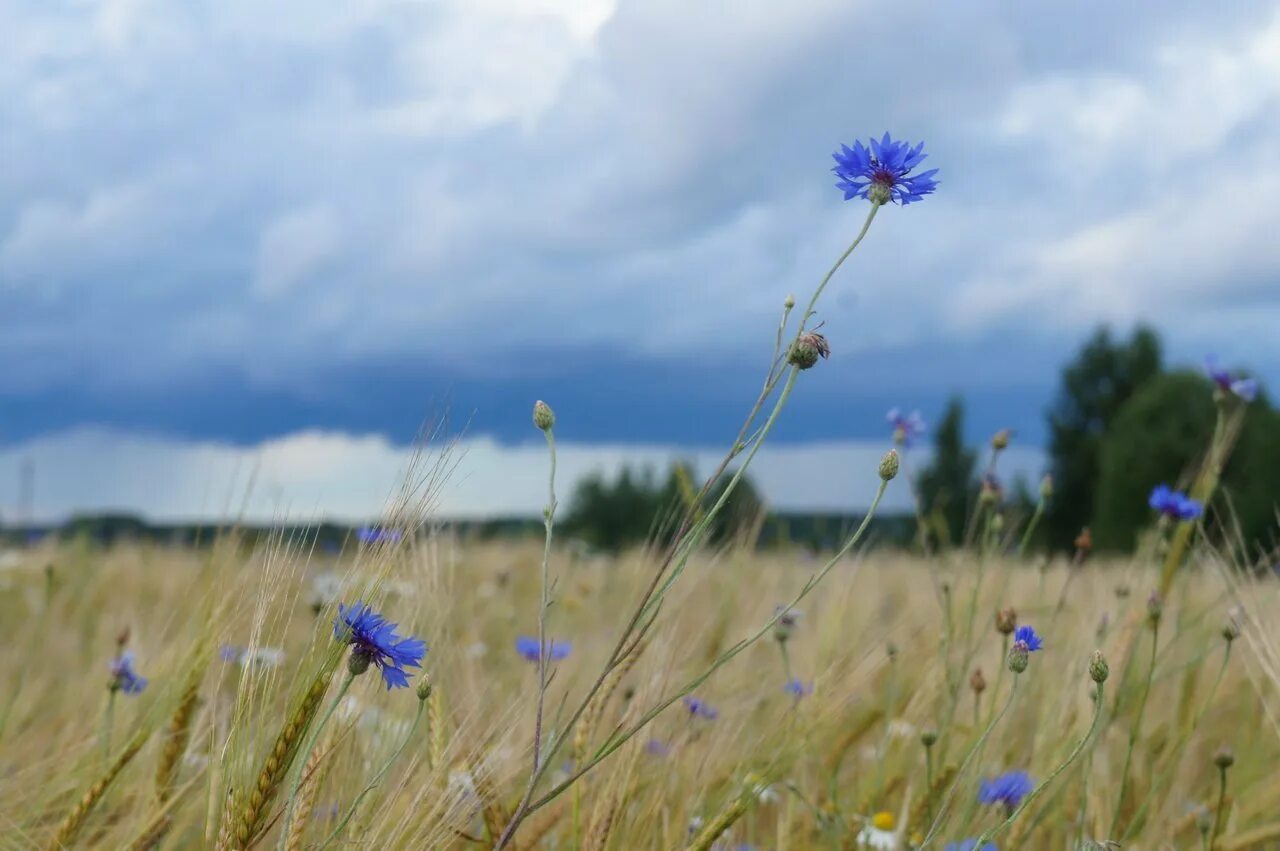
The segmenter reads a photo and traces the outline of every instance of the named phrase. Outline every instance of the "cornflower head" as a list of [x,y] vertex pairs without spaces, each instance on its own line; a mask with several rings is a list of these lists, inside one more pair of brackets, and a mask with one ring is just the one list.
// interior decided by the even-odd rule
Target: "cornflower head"
[[803,613],[797,609],[789,609],[779,604],[775,610],[778,619],[774,622],[773,637],[777,642],[784,643],[789,640],[799,623]]
[[944,851],[998,851],[997,847],[994,843],[986,842],[979,849],[976,838],[970,838],[959,842],[948,843],[944,848]]
[[1257,381],[1252,378],[1235,378],[1226,370],[1219,367],[1215,356],[1208,356],[1205,360],[1205,370],[1208,376],[1213,383],[1219,396],[1224,399],[1237,398],[1246,403],[1253,402],[1257,394]]
[[905,449],[911,447],[917,438],[924,434],[927,427],[918,409],[904,415],[900,408],[894,407],[887,412],[886,419],[891,426],[894,443]]
[[1163,483],[1154,488],[1149,497],[1149,506],[1158,513],[1182,521],[1190,521],[1199,518],[1203,513],[1203,505],[1180,491],[1174,491]]
[[937,168],[912,175],[912,171],[928,156],[923,152],[924,142],[912,147],[907,142],[895,141],[887,131],[880,140],[871,138],[867,147],[858,139],[852,147],[844,145],[832,155],[836,163],[832,170],[838,179],[835,187],[843,191],[845,200],[859,197],[880,205],[893,202],[905,205],[918,201],[935,190],[937,182],[934,178]]
[[122,692],[128,695],[135,695],[141,693],[147,685],[148,681],[137,672],[134,666],[135,657],[132,651],[125,650],[112,660],[109,666],[110,678],[108,682],[108,690],[112,692]]
[[397,625],[388,621],[361,601],[349,608],[339,605],[339,613],[334,622],[334,638],[351,646],[350,671],[361,674],[371,663],[380,669],[387,689],[409,687],[406,667],[419,667],[428,647],[421,639],[411,637],[401,638],[396,632]]
[[1026,670],[1029,660],[1029,654],[1042,648],[1043,644],[1042,639],[1035,633],[1034,628],[1028,625],[1017,627],[1013,635],[1014,640],[1008,655],[1008,667],[1014,674],[1019,674]]
[[397,543],[402,537],[402,532],[397,529],[391,529],[375,527],[362,527],[356,530],[356,535],[359,541],[363,543],[370,544],[386,542],[387,543]]
[[684,696],[683,702],[690,716],[694,718],[702,718],[706,720],[714,720],[718,717],[719,713],[716,709],[700,699],[692,696]]
[[1033,791],[1035,784],[1029,774],[1024,771],[1011,771],[989,780],[982,780],[979,792],[979,802],[985,804],[1003,804],[1010,812],[1019,805],[1024,797]]
[[797,678],[793,678],[784,685],[784,692],[798,700],[813,692],[813,684],[805,682]]
[[[515,642],[515,649],[526,661],[537,662],[539,658],[540,648],[540,643],[538,638],[530,636],[518,636]],[[561,661],[569,656],[571,649],[571,643],[567,641],[548,640],[547,645],[547,656],[549,661]]]

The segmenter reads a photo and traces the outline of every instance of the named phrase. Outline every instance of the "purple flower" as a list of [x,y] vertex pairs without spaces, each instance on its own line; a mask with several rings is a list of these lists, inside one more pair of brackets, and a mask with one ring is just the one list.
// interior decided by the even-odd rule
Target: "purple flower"
[[668,745],[657,739],[651,738],[646,744],[645,752],[652,756],[661,757],[665,757],[670,753],[670,749]]
[[979,793],[979,801],[984,804],[1003,804],[1006,808],[1011,810],[1017,807],[1025,796],[1031,793],[1036,785],[1031,777],[1024,771],[1012,771],[990,780],[982,780]]
[[1162,484],[1154,488],[1149,498],[1149,506],[1159,513],[1183,521],[1189,521],[1199,518],[1203,513],[1203,507],[1200,503],[1181,492],[1170,489],[1167,485]]
[[1022,644],[1027,652],[1032,652],[1037,651],[1043,647],[1043,643],[1041,637],[1037,635],[1033,627],[1029,625],[1025,625],[1017,628],[1014,633],[1014,640],[1015,644]]
[[980,849],[977,848],[977,839],[972,838],[956,843],[949,843],[945,846],[944,851],[998,851],[997,847],[994,843],[988,842],[984,843]]
[[135,695],[141,693],[146,687],[148,680],[137,673],[134,664],[134,655],[132,651],[124,651],[109,664],[110,678],[108,685],[109,690],[113,692],[119,691],[129,695]]
[[409,686],[405,667],[419,667],[428,649],[424,641],[412,637],[402,638],[395,633],[397,625],[389,622],[361,601],[349,608],[339,605],[339,613],[334,622],[334,635],[336,639],[350,645],[353,655],[361,657],[379,668],[388,689]]
[[905,416],[899,408],[894,407],[887,413],[886,418],[891,426],[894,440],[904,448],[908,448],[913,445],[914,441],[926,431],[926,425],[919,411],[915,410]]
[[1234,396],[1246,402],[1252,402],[1257,397],[1257,381],[1252,378],[1235,378],[1227,371],[1219,367],[1215,357],[1210,356],[1205,358],[1205,369],[1209,378],[1224,395]]
[[708,720],[715,720],[719,714],[717,710],[698,698],[690,696],[683,697],[683,702],[691,717],[702,718]]
[[803,697],[811,693],[813,689],[812,683],[807,683],[797,678],[793,678],[784,685],[784,691],[798,700]]
[[[518,636],[515,642],[515,648],[522,657],[531,662],[537,662],[539,658],[540,643],[538,637],[526,636]],[[567,641],[547,640],[547,655],[549,661],[561,661],[569,656],[571,649],[571,643]]]
[[904,205],[920,200],[935,190],[937,183],[933,176],[938,172],[936,168],[912,176],[911,171],[925,159],[922,142],[913,148],[908,143],[892,140],[887,131],[881,140],[871,138],[866,148],[859,139],[852,148],[844,144],[833,156],[836,164],[831,171],[839,178],[836,187],[843,191],[845,200],[859,197],[883,204],[892,201]]
[[402,533],[400,530],[374,527],[362,527],[356,530],[356,536],[361,543],[371,544],[384,542],[391,543],[396,543],[401,539]]

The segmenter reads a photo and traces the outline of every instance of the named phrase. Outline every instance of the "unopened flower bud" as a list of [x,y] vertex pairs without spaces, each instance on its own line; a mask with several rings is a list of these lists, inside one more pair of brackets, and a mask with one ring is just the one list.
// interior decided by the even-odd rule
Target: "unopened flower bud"
[[899,456],[896,450],[890,449],[882,458],[879,464],[879,475],[882,481],[887,482],[895,478],[899,470],[900,464]]
[[825,337],[819,333],[810,331],[800,335],[798,339],[792,344],[788,354],[788,362],[799,369],[806,370],[814,366],[820,358],[827,359],[830,354],[830,347]]
[[1214,756],[1214,763],[1219,769],[1224,771],[1232,766],[1235,761],[1234,753],[1230,748],[1224,745],[1218,749]]
[[553,428],[555,423],[555,415],[549,405],[539,399],[535,403],[532,417],[534,425],[540,430],[545,432]]
[[796,303],[794,295],[788,294],[784,302],[784,308],[789,311],[794,308]]
[[1008,428],[1000,430],[993,435],[991,442],[992,448],[997,452],[1006,449],[1009,445],[1012,433]]
[[424,701],[428,699],[433,691],[433,686],[425,675],[417,685],[416,692],[417,696],[420,701]]
[[1109,667],[1100,650],[1095,650],[1091,658],[1089,666],[1089,673],[1092,680],[1097,683],[1102,683],[1106,681],[1109,675]]
[[123,649],[128,643],[131,633],[130,626],[126,625],[119,631],[116,637],[116,644],[119,649]]
[[1241,635],[1241,629],[1237,615],[1234,611],[1229,612],[1222,628],[1222,635],[1229,645]]
[[1074,547],[1081,555],[1086,555],[1092,550],[1093,544],[1091,532],[1089,528],[1085,526],[1073,541]]
[[1123,600],[1128,598],[1131,593],[1131,589],[1127,584],[1121,583],[1115,587],[1114,592],[1117,599]]
[[995,622],[997,632],[1003,635],[1009,635],[1013,633],[1016,628],[1017,621],[1017,617],[1015,609],[1011,607],[1006,607],[1001,609],[996,613]]
[[348,672],[354,676],[358,676],[366,672],[370,666],[371,660],[367,654],[358,652],[352,652],[348,658]]
[[971,689],[977,694],[981,694],[986,688],[987,684],[984,676],[980,668],[975,668],[971,675],[969,682]]
[[897,659],[899,651],[898,646],[893,642],[888,642],[886,645],[886,652],[888,657],[891,662]]
[[1212,812],[1206,807],[1202,805],[1196,807],[1195,816],[1195,823],[1198,830],[1201,834],[1206,835],[1212,830],[1214,819]]
[[994,533],[1000,533],[1004,527],[1004,516],[1000,513],[996,513],[991,518],[991,531]]
[[1159,624],[1163,613],[1163,602],[1157,591],[1152,591],[1147,600],[1147,609],[1148,621],[1153,627]]
[[776,611],[780,612],[775,621],[773,631],[773,636],[776,641],[782,644],[789,640],[798,625],[802,613],[795,609],[785,609],[779,605]]
[[1047,473],[1042,479],[1040,483],[1039,492],[1041,499],[1046,500],[1050,499],[1053,494],[1053,477]]
[[921,734],[920,739],[924,747],[928,748],[933,746],[938,740],[938,734],[936,730],[930,728],[924,730]]
[[988,505],[993,505],[999,502],[1002,496],[1002,489],[998,481],[994,476],[988,475],[983,478],[979,496],[981,503]]
[[1009,670],[1016,674],[1020,674],[1027,669],[1029,661],[1029,650],[1026,644],[1020,641],[1015,641],[1010,649],[1007,662]]

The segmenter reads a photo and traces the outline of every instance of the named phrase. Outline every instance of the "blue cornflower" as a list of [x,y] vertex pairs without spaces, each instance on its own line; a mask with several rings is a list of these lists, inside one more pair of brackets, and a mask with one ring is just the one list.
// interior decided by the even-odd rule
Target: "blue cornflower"
[[797,678],[793,678],[786,683],[784,687],[784,691],[798,700],[799,699],[811,693],[813,689],[812,683],[807,683]]
[[1215,357],[1210,356],[1205,358],[1205,369],[1208,376],[1223,394],[1237,397],[1245,402],[1252,402],[1257,397],[1257,381],[1252,378],[1233,378],[1229,372],[1219,367]]
[[134,655],[132,651],[124,651],[109,664],[110,678],[108,685],[109,690],[113,692],[118,691],[131,695],[140,694],[146,687],[148,680],[137,673],[134,664]]
[[888,411],[886,418],[891,426],[894,441],[904,448],[909,448],[917,438],[921,436],[926,430],[926,425],[919,411],[914,410],[905,416],[899,408],[895,407]]
[[1023,771],[1011,771],[990,780],[983,780],[980,787],[979,801],[984,804],[1002,804],[1009,810],[1016,808],[1025,796],[1033,791],[1035,784],[1030,775]]
[[1015,644],[1022,644],[1028,652],[1033,652],[1043,648],[1043,643],[1041,637],[1037,635],[1033,627],[1029,625],[1025,625],[1017,628],[1014,633],[1014,640]]
[[[530,636],[518,636],[515,642],[515,648],[522,657],[531,662],[538,662],[540,645],[538,638]],[[571,643],[567,641],[548,640],[547,655],[549,661],[561,661],[569,656],[571,649]]]
[[670,747],[663,742],[655,738],[648,739],[645,749],[647,754],[658,757],[664,757],[670,754]]
[[703,718],[707,720],[715,720],[719,714],[717,710],[706,703],[701,699],[690,696],[683,697],[684,704],[691,717],[696,717]]
[[408,686],[408,677],[404,667],[419,667],[427,649],[425,642],[413,637],[402,638],[395,633],[397,625],[389,622],[361,601],[349,608],[339,605],[339,613],[334,622],[334,637],[351,646],[353,657],[366,663],[372,663],[379,668],[388,689]]
[[881,140],[870,138],[868,149],[859,139],[852,148],[844,144],[833,156],[837,164],[832,170],[839,179],[836,187],[844,192],[845,200],[860,197],[881,204],[892,201],[905,205],[919,200],[936,189],[937,182],[933,177],[938,169],[934,169],[914,175],[909,173],[928,156],[923,153],[923,141],[913,148],[908,143],[892,140],[887,131]]
[[375,527],[362,527],[356,530],[356,535],[359,541],[363,543],[370,544],[383,542],[392,543],[398,542],[402,536],[401,530]]
[[949,843],[945,846],[944,851],[998,851],[997,847],[994,843],[986,842],[978,850],[976,838],[970,838],[957,843]]
[[1159,513],[1183,521],[1195,520],[1203,514],[1203,507],[1200,503],[1181,492],[1173,490],[1166,485],[1162,484],[1154,488],[1149,498],[1149,506]]

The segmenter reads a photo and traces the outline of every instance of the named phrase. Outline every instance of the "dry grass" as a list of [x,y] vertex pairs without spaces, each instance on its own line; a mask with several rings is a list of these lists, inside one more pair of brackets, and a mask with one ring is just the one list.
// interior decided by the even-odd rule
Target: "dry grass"
[[[1092,713],[1088,658],[1099,647],[1112,663],[1100,732],[1078,760],[997,841],[1001,848],[1077,848],[1082,839],[1121,840],[1127,849],[1202,848],[1197,806],[1214,813],[1219,793],[1214,753],[1224,743],[1235,749],[1216,848],[1279,847],[1277,762],[1277,592],[1271,583],[1240,585],[1207,563],[1185,571],[1165,607],[1150,694],[1137,732],[1124,801],[1120,782],[1151,646],[1144,599],[1158,579],[1154,563],[1089,565],[1074,579],[1062,612],[1053,614],[1068,569],[995,561],[986,566],[972,619],[971,659],[964,647],[977,562],[965,554],[923,559],[876,553],[839,565],[810,599],[789,648],[792,671],[815,688],[798,702],[785,694],[782,656],[773,640],[762,640],[710,679],[697,694],[720,711],[717,720],[692,719],[677,703],[635,741],[586,777],[583,786],[533,815],[517,835],[518,847],[648,849],[711,847],[704,830],[720,816],[730,826],[714,848],[853,848],[872,813],[893,812],[902,849],[926,833],[952,778],[1011,687],[992,614],[1007,605],[1045,636],[1006,715],[957,780],[948,816],[930,848],[979,834],[1003,814],[975,803],[978,780],[1014,768],[1045,779],[1085,735]],[[436,689],[429,719],[331,847],[476,848],[492,844],[493,822],[512,810],[527,777],[536,669],[513,652],[514,637],[536,631],[540,546],[463,546],[441,535],[332,558],[283,544],[245,553],[229,538],[207,553],[140,546],[35,550],[0,576],[0,613],[9,637],[0,665],[0,848],[45,848],[110,766],[98,746],[114,637],[127,625],[148,690],[115,703],[114,753],[154,731],[76,826],[80,847],[211,848],[225,813],[242,807],[285,721],[319,672],[333,669],[332,610],[313,615],[308,591],[316,574],[337,571],[351,589],[343,599],[369,594],[388,617],[429,642],[426,668]],[[716,653],[763,623],[819,564],[801,554],[728,551],[696,557],[669,597],[643,652],[604,706],[593,707],[590,741],[568,739],[555,760],[598,747],[616,727],[703,670]],[[548,632],[573,642],[573,654],[557,667],[546,705],[551,736],[598,671],[622,619],[654,564],[639,552],[616,560],[577,557],[559,550],[552,563],[558,586]],[[375,674],[360,678],[330,727],[304,832],[291,847],[317,847],[404,737],[418,707],[413,689],[386,693]],[[193,648],[224,643],[284,648],[283,665],[248,668],[214,659],[191,702]],[[1242,600],[1250,611],[1221,679],[1226,612]],[[266,832],[255,847],[276,847],[287,784],[265,813]],[[175,769],[168,726],[184,713],[188,739]],[[920,733],[937,728],[931,795]],[[967,681],[980,666],[989,685],[976,704]],[[763,796],[743,792],[758,783],[772,790]]]

